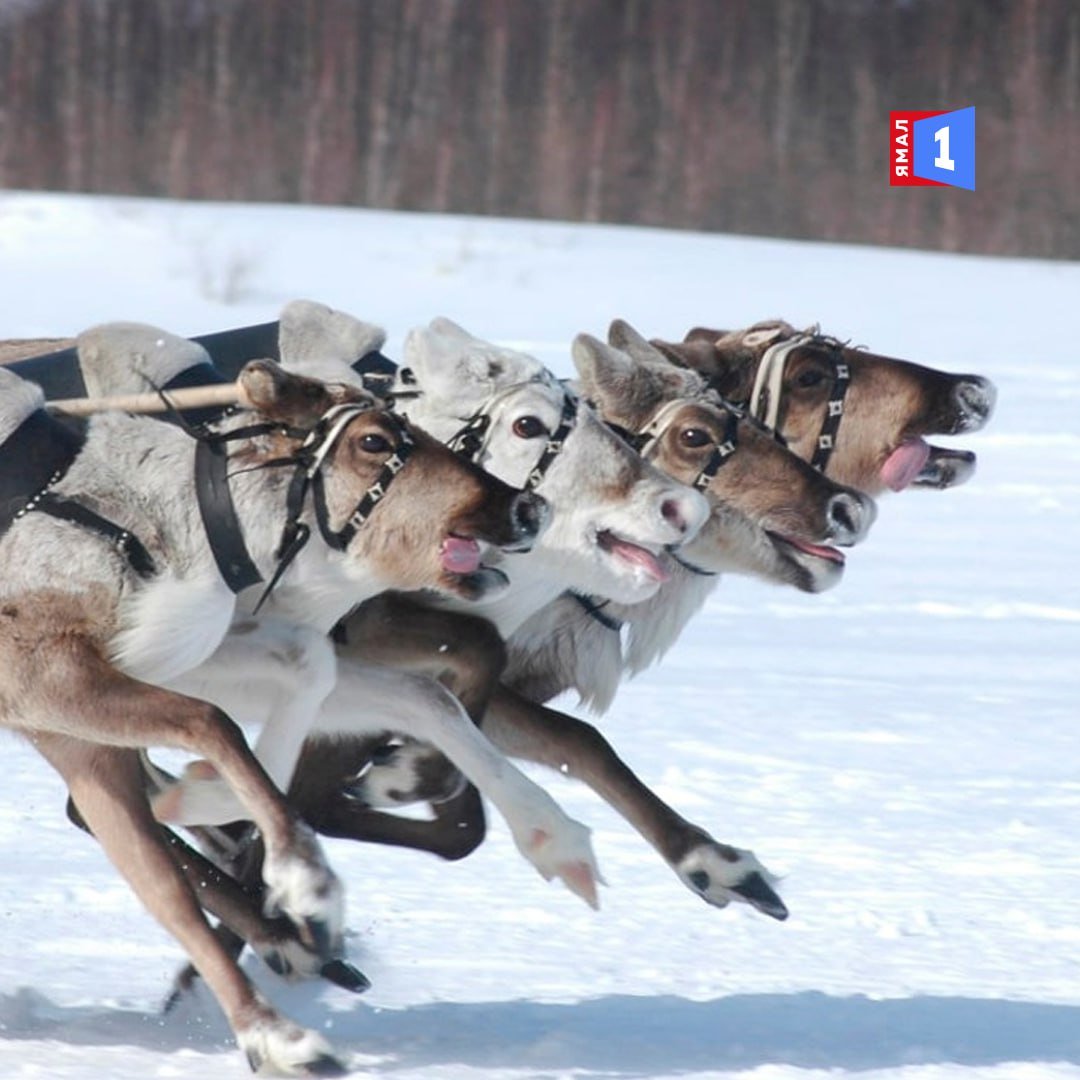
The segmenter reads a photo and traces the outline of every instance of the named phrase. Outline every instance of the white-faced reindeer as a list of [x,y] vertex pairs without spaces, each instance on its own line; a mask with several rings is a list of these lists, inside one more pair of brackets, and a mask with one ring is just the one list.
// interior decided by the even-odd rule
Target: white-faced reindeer
[[[283,1018],[257,994],[215,938],[150,814],[137,750],[151,746],[179,747],[208,762],[258,827],[267,851],[262,874],[272,902],[328,955],[337,951],[341,925],[342,893],[309,828],[300,821],[249,751],[235,724],[218,706],[153,685],[205,661],[221,643],[233,617],[236,602],[208,539],[196,487],[198,444],[181,430],[117,413],[96,417],[83,438],[45,416],[39,389],[0,369],[0,423],[6,520],[0,544],[0,723],[27,735],[66,780],[80,815],[151,913],[178,938],[214,992],[252,1064],[283,1072],[341,1070],[322,1037]],[[521,537],[520,495],[462,463],[353,389],[327,387],[256,362],[241,373],[240,387],[256,414],[237,414],[218,436],[227,446],[229,501],[249,561],[267,578],[274,571],[287,527],[320,527],[333,538],[321,563],[336,563],[341,581],[403,582],[443,588],[474,570],[439,554],[467,522],[473,535],[498,543]],[[290,480],[278,466],[284,459],[319,479],[318,511],[290,506]],[[408,445],[410,461],[395,471],[394,489],[382,491],[373,524],[357,518],[392,457]],[[418,514],[413,486],[424,472],[441,489],[438,501]],[[423,538],[406,546],[408,566],[393,551],[407,532]]]

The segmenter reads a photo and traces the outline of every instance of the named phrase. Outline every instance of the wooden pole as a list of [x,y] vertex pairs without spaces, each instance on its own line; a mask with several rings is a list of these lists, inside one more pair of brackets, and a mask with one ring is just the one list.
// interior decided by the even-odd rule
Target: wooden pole
[[219,405],[225,406],[244,401],[239,385],[235,383],[184,388],[166,392],[164,401],[161,395],[152,392],[91,398],[78,398],[47,401],[46,408],[74,416],[85,416],[104,411],[119,411],[150,414],[165,412],[170,406],[178,411]]

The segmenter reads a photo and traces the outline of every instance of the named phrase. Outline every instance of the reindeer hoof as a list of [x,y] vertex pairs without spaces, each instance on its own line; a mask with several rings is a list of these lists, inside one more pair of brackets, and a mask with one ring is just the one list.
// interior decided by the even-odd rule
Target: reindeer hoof
[[749,875],[740,883],[732,887],[732,891],[736,893],[759,911],[780,921],[786,920],[789,915],[788,909],[779,896],[772,888],[761,873],[755,871]]
[[762,913],[781,921],[788,917],[788,910],[772,885],[773,878],[750,851],[736,848],[709,839],[701,842],[686,855],[674,868],[684,884],[708,903],[719,908],[725,908],[734,900],[748,903]]
[[346,1075],[348,1071],[347,1067],[337,1058],[329,1054],[317,1059],[307,1067],[302,1075],[314,1077],[337,1077]]
[[321,976],[328,981],[341,988],[357,994],[367,991],[373,985],[363,972],[347,961],[340,959],[334,959],[323,965],[320,972]]
[[303,1029],[268,1010],[264,1019],[237,1034],[239,1043],[253,1072],[262,1075],[314,1077],[343,1076],[348,1071],[343,1062],[335,1056],[324,1038],[312,1031]]

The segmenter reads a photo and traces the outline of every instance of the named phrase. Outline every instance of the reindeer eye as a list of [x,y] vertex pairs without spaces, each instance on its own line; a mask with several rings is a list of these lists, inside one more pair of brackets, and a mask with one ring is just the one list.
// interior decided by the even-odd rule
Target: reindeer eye
[[367,453],[374,454],[388,452],[393,448],[385,437],[379,434],[369,433],[362,436],[359,442],[360,449]]
[[537,416],[528,415],[517,418],[512,425],[512,431],[518,437],[524,439],[532,439],[548,433],[544,424]]
[[688,448],[699,448],[704,446],[712,441],[710,434],[703,429],[697,428],[687,428],[680,432],[679,438],[682,445]]
[[797,387],[807,389],[819,385],[824,379],[824,373],[817,369],[809,368],[799,374],[795,381]]

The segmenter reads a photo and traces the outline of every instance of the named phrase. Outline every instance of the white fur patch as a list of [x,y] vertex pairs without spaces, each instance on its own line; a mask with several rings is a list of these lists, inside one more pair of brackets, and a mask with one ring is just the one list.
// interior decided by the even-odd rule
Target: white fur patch
[[159,683],[168,681],[204,662],[220,644],[230,625],[235,605],[234,596],[216,574],[212,577],[178,579],[170,576],[155,578],[122,602],[119,613],[122,628],[110,641],[110,659],[123,671],[145,681]]

